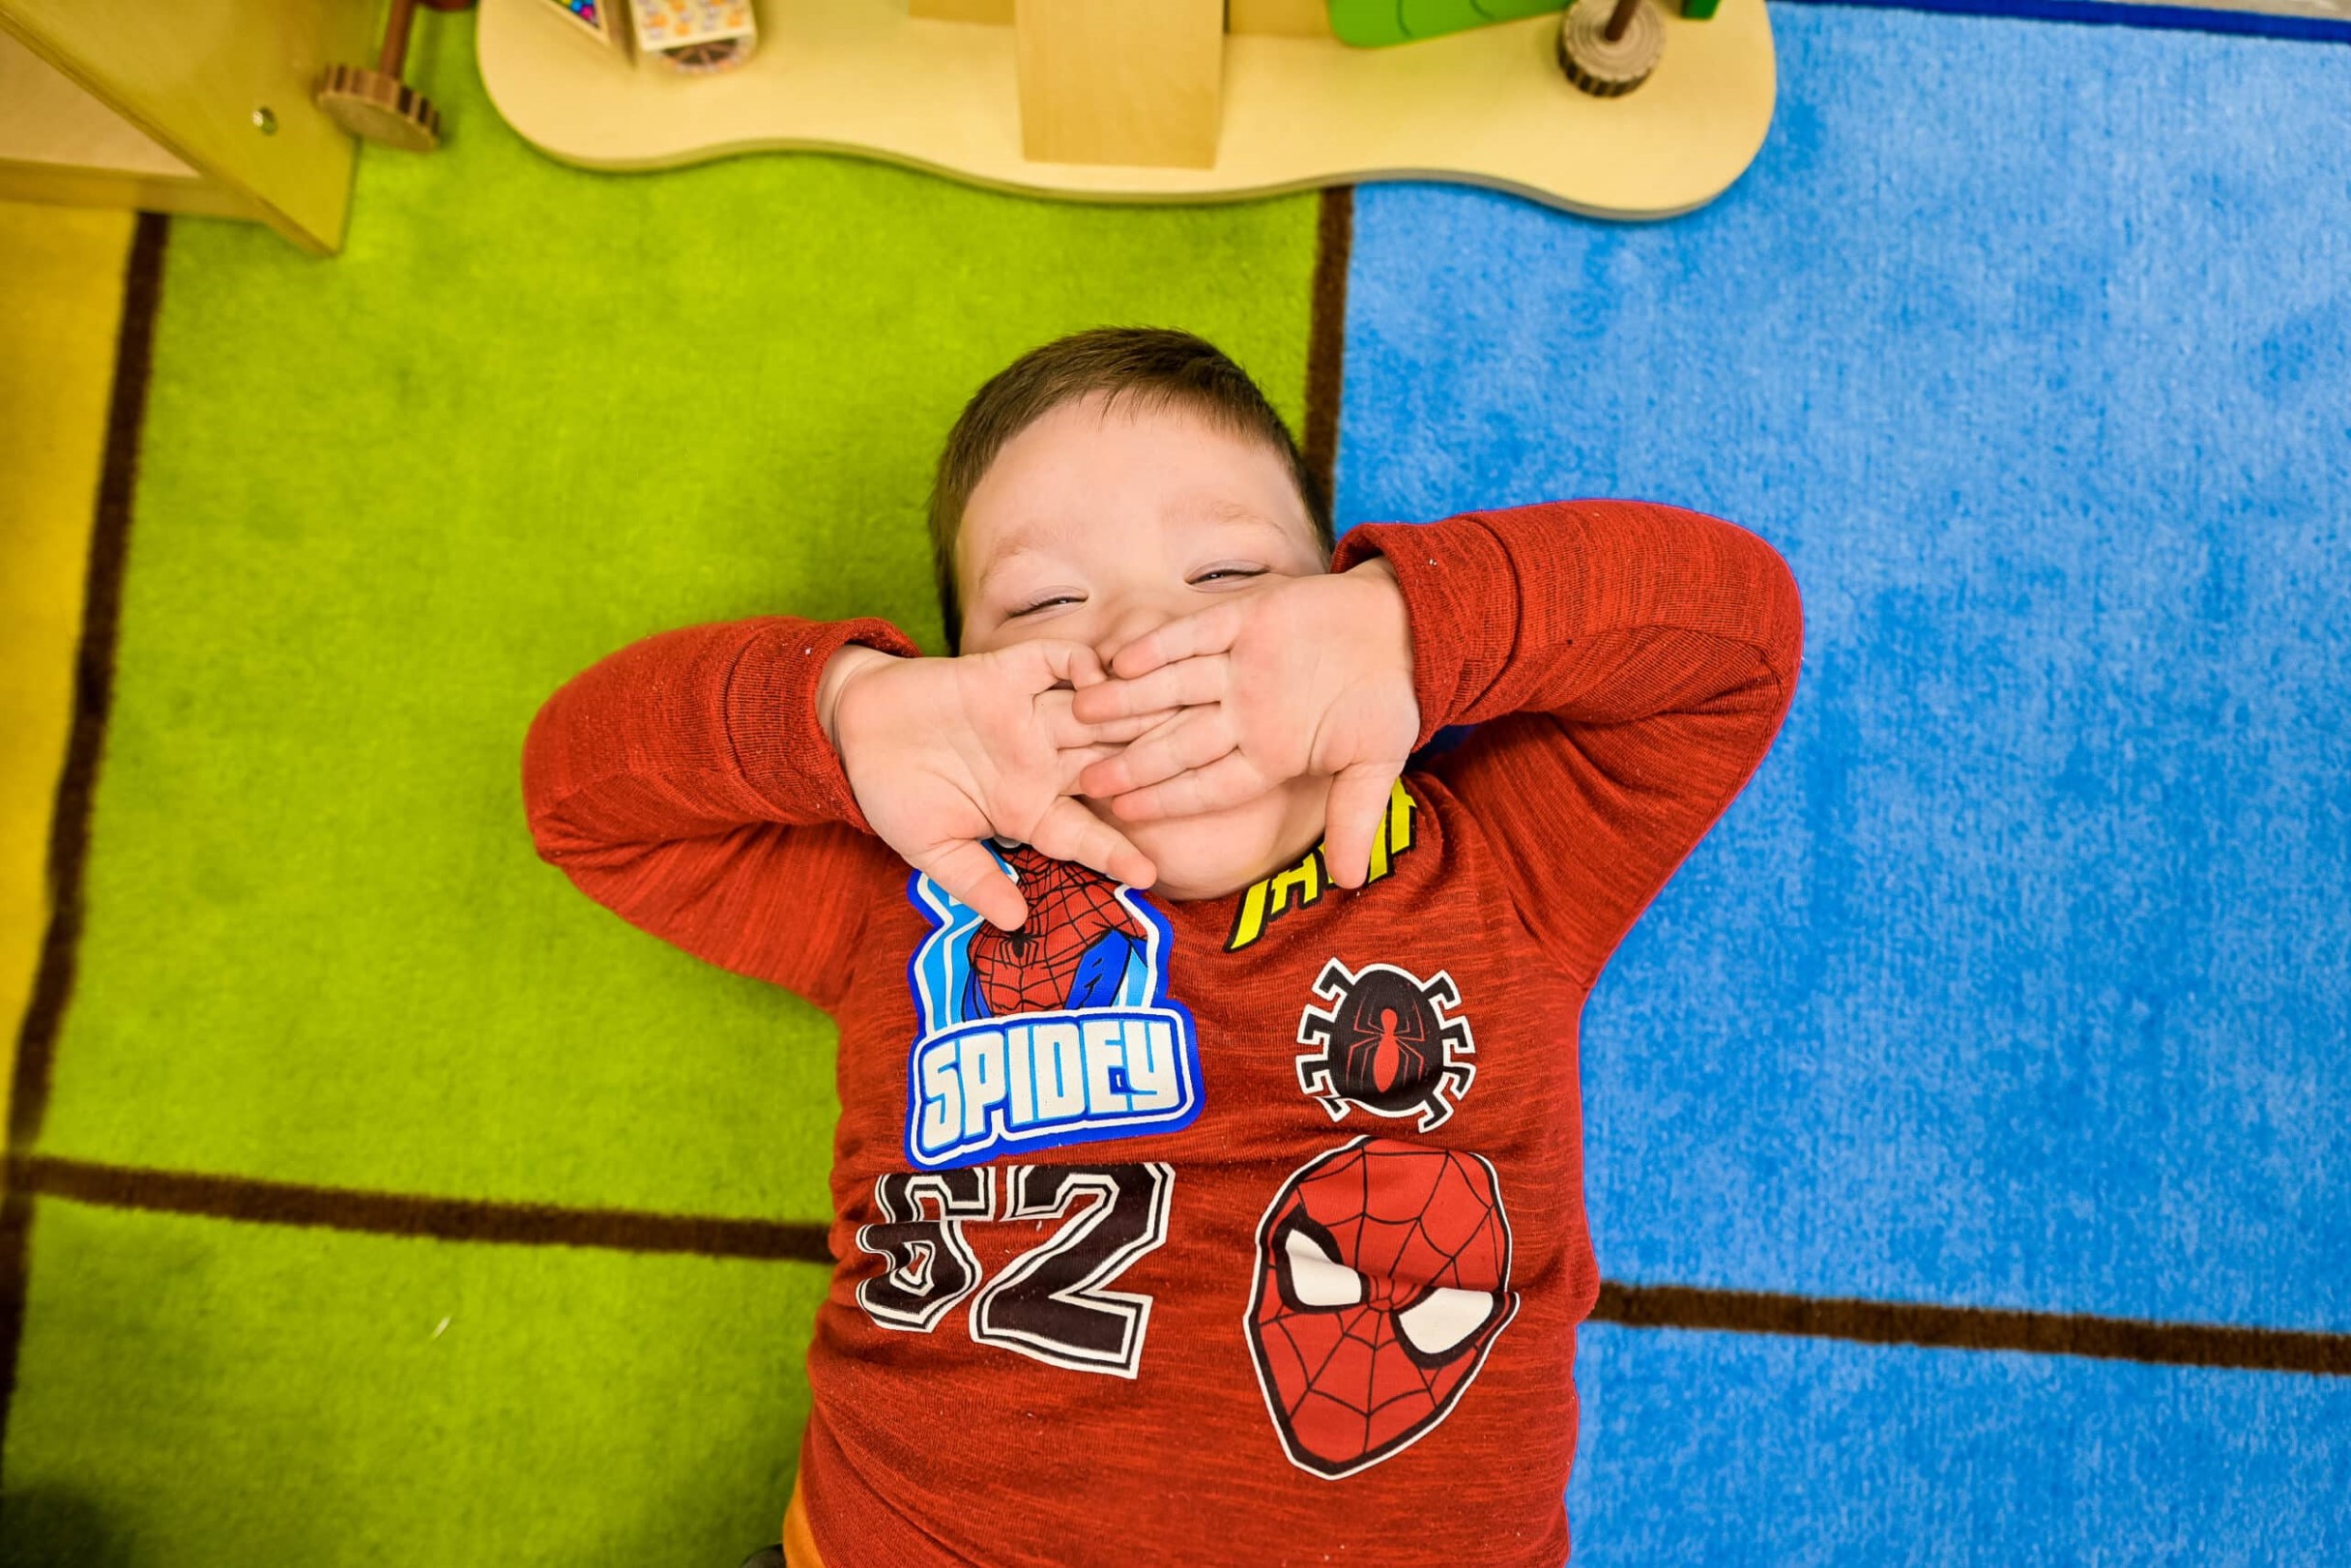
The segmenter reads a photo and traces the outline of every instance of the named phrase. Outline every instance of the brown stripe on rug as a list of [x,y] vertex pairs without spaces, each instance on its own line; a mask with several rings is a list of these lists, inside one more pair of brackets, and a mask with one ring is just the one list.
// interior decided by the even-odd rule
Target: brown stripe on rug
[[[406,1195],[121,1166],[45,1156],[17,1156],[9,1163],[11,1190],[117,1208],[368,1234],[503,1244],[581,1246],[622,1251],[829,1263],[826,1225]],[[1928,1348],[2013,1351],[2244,1370],[2351,1376],[2351,1335],[2204,1323],[2161,1322],[2093,1316],[1604,1282],[1591,1320],[1628,1327],[1727,1331]]]
[[585,1247],[625,1252],[830,1263],[827,1226],[821,1223],[756,1220],[415,1195],[132,1167],[35,1155],[10,1160],[11,1189],[104,1207],[363,1234],[480,1243]]
[[1343,384],[1348,276],[1352,237],[1353,187],[1340,185],[1321,190],[1310,314],[1307,390],[1302,450],[1311,471],[1320,479],[1326,498],[1335,499],[1335,479]]
[[[82,919],[82,889],[91,810],[113,686],[116,635],[169,225],[162,214],[140,213],[126,264],[124,288],[74,677],[73,713],[46,854],[51,911],[29,1003],[16,1038],[7,1142],[11,1155],[35,1144],[45,1115],[54,1053],[72,993]],[[5,1452],[9,1409],[14,1397],[29,1281],[33,1196],[11,1178],[0,1196],[0,1452]]]
[[2165,1322],[2079,1315],[1604,1282],[1591,1320],[1631,1327],[1712,1330],[1840,1340],[1859,1343],[2079,1356],[2151,1363],[2351,1377],[2351,1335],[2202,1323]]
[[82,915],[82,877],[92,804],[113,686],[116,635],[168,224],[161,215],[141,213],[128,257],[99,492],[96,505],[67,754],[52,818],[47,857],[51,910],[31,1000],[18,1033],[9,1128],[10,1148],[29,1147],[37,1137],[46,1109],[54,1049],[72,991]]

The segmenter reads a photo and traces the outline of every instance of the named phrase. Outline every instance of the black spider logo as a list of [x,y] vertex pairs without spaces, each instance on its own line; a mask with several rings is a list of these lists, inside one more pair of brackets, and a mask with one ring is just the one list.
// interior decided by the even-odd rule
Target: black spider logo
[[1301,1089],[1320,1100],[1335,1121],[1344,1118],[1352,1105],[1390,1118],[1417,1114],[1423,1133],[1446,1121],[1474,1078],[1472,1036],[1467,1020],[1447,1015],[1460,999],[1450,976],[1441,971],[1428,983],[1395,966],[1375,963],[1354,973],[1334,957],[1313,986],[1327,1006],[1307,1006],[1298,1025],[1297,1043],[1321,1048],[1295,1060]]

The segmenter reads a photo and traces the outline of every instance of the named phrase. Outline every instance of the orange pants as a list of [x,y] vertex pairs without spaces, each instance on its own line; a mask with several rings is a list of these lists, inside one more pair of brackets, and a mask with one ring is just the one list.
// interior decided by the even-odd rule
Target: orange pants
[[782,1546],[788,1568],[823,1568],[822,1560],[817,1552],[807,1522],[799,1485],[797,1478],[782,1525]]

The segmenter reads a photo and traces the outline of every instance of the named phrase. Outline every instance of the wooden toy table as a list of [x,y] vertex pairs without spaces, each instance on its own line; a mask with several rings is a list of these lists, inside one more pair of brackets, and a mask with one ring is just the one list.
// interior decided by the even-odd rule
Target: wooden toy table
[[1436,178],[1486,185],[1582,214],[1616,218],[1667,218],[1701,206],[1729,187],[1759,150],[1773,111],[1777,67],[1763,0],[1725,0],[1710,21],[1669,16],[1665,61],[1640,90],[1619,99],[1588,98],[1566,81],[1553,55],[1559,18],[1553,14],[1385,48],[1356,49],[1330,38],[1231,32],[1224,38],[1222,116],[1213,165],[1198,168],[1031,161],[1023,156],[1013,27],[909,16],[906,0],[764,0],[758,53],[728,74],[693,77],[632,62],[579,36],[546,0],[481,0],[477,50],[490,99],[520,133],[554,158],[592,168],[648,171],[759,150],[819,150],[877,157],[1006,190],[1088,200],[1191,201],[1249,197],[1369,180]]

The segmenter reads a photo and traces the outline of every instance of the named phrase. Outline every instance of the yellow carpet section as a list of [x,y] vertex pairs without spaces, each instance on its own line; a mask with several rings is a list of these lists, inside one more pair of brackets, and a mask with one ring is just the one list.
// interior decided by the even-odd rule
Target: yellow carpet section
[[[102,461],[124,267],[134,221],[132,213],[0,203],[0,1022],[11,1049],[29,996],[49,907],[44,866],[52,805],[71,720],[72,667],[80,624],[87,553]],[[5,1123],[10,1074],[0,1073],[0,1125]]]

